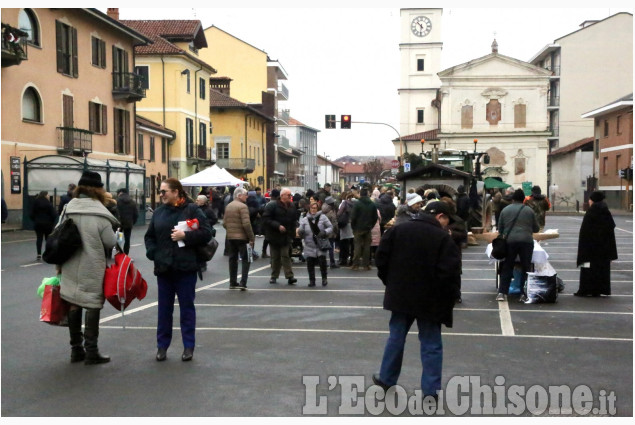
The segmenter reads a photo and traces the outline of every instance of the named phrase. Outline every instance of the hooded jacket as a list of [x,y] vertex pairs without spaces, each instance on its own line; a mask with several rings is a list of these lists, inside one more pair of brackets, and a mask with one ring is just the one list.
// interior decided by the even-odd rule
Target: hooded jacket
[[377,208],[374,202],[367,196],[361,196],[357,202],[355,202],[351,213],[351,223],[353,232],[367,231],[369,232],[375,226],[377,219]]
[[115,246],[116,240],[112,227],[118,225],[118,221],[106,208],[100,201],[85,197],[73,198],[66,206],[64,216],[72,219],[77,226],[82,240],[82,245],[61,268],[61,297],[68,302],[85,308],[96,309],[101,309],[104,303],[103,282],[106,263],[105,250],[111,250]]

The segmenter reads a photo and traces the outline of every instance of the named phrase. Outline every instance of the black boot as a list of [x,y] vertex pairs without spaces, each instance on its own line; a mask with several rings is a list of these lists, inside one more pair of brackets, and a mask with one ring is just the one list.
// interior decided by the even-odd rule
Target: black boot
[[307,260],[307,269],[309,280],[309,287],[314,287],[315,285],[315,267],[316,259],[312,257],[308,257]]
[[83,345],[84,340],[82,330],[82,308],[77,308],[68,312],[68,319],[70,338],[70,344],[72,348],[71,355],[71,363],[74,363],[84,361],[85,357],[85,351]]
[[106,356],[102,356],[99,352],[98,347],[99,323],[100,313],[100,309],[86,309],[85,318],[85,329],[84,336],[85,342],[84,346],[86,351],[85,364],[88,365],[106,363],[110,361],[110,357]]
[[327,261],[325,256],[319,256],[318,259],[321,274],[322,282],[322,286],[327,286],[328,283],[327,278],[327,269],[328,271],[327,265]]

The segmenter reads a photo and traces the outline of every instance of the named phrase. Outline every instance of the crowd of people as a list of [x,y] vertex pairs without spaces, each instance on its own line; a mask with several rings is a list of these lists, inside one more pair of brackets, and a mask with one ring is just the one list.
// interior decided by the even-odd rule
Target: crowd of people
[[[255,248],[256,237],[263,237],[261,258],[270,260],[270,285],[276,285],[282,272],[288,285],[298,285],[292,266],[294,259],[306,264],[309,288],[317,288],[316,265],[319,270],[321,287],[327,287],[329,270],[344,267],[360,272],[375,270],[385,287],[384,308],[390,311],[389,332],[380,369],[372,378],[375,384],[389,389],[399,378],[407,333],[417,320],[423,369],[421,380],[422,393],[434,397],[440,388],[443,353],[440,326],[452,327],[454,304],[461,302],[462,250],[467,247],[470,201],[462,185],[452,197],[423,186],[401,194],[390,186],[354,186],[335,194],[328,183],[319,190],[293,194],[289,188],[277,187],[265,196],[260,188],[203,188],[193,200],[177,179],[169,178],[162,182],[159,190],[161,205],[154,211],[144,236],[146,257],[153,262],[158,289],[157,338],[156,361],[165,361],[172,339],[174,306],[178,297],[184,362],[193,360],[196,326],[195,287],[207,265],[197,256],[197,248],[206,245],[216,234],[214,227],[221,220],[226,232],[224,252],[228,257],[229,288],[246,291],[251,262],[258,258]],[[68,317],[71,348],[71,361],[98,365],[111,359],[98,351],[99,318],[104,302],[102,274],[116,241],[115,230],[122,230],[125,240],[122,250],[128,254],[132,229],[140,210],[124,189],[118,191],[116,200],[104,189],[99,173],[85,171],[77,185],[70,185],[57,213],[43,191],[34,201],[31,218],[35,224],[37,254],[39,259],[43,240],[52,232],[59,215],[72,217],[78,226],[84,244],[67,262],[58,267],[63,283],[60,296],[71,305]],[[522,189],[509,189],[491,196],[498,231],[507,235],[508,257],[503,265],[497,301],[505,301],[517,256],[525,273],[529,270],[533,249],[533,233],[543,230],[550,204],[536,185],[528,197]],[[610,295],[610,261],[617,258],[613,220],[601,192],[593,192],[580,232],[577,263],[582,268],[578,296]],[[178,227],[179,222],[195,220],[199,223],[187,231]]]

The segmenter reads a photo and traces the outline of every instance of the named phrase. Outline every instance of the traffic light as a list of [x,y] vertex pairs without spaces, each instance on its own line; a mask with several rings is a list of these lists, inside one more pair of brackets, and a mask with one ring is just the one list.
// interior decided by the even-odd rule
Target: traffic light
[[341,115],[341,124],[340,128],[343,129],[351,129],[351,115]]
[[336,124],[335,115],[325,115],[325,128],[328,129],[334,129],[336,128]]

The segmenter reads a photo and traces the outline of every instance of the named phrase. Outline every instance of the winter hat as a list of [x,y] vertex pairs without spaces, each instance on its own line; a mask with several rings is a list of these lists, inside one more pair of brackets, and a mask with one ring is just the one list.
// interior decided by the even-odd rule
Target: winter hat
[[[417,194],[408,194],[407,197],[407,202],[408,206],[412,206],[418,203],[423,202],[423,199]],[[413,195],[415,196],[410,196]]]
[[84,171],[78,183],[78,186],[83,186],[101,188],[104,186],[101,180],[101,176],[99,173],[91,171]]
[[406,195],[406,202],[408,202],[416,196],[418,195],[415,193],[409,193],[407,194]]
[[280,196],[280,191],[278,189],[275,189],[271,190],[270,196],[273,198],[279,198]]
[[593,191],[589,198],[594,202],[600,202],[604,200],[605,199],[605,195],[604,192],[600,191]]
[[536,186],[538,185],[532,187],[531,192],[534,195],[541,195],[541,190],[540,186]]
[[325,198],[325,203],[330,205],[334,205],[335,203],[335,199],[331,196],[329,196]]
[[434,215],[440,214],[444,214],[449,217],[451,216],[451,212],[449,206],[445,202],[439,201],[434,201],[427,204],[424,210],[427,213]]

